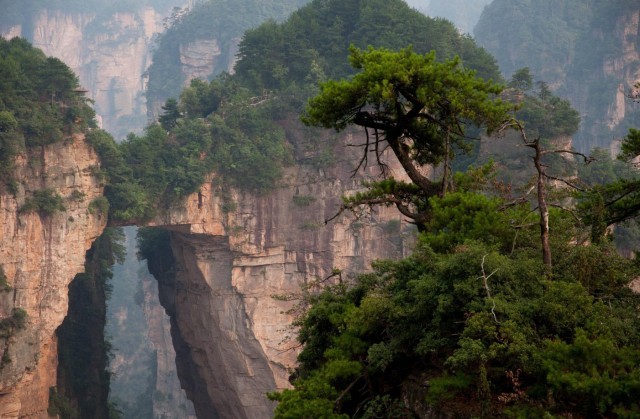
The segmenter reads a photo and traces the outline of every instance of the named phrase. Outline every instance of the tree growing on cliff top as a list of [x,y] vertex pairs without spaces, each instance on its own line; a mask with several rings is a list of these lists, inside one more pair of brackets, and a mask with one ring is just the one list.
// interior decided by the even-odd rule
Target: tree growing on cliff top
[[[507,119],[512,106],[495,97],[502,91],[502,86],[476,77],[475,72],[464,68],[457,58],[441,62],[436,60],[435,52],[422,55],[414,53],[410,47],[397,52],[382,49],[360,50],[352,46],[350,59],[353,67],[362,71],[351,79],[322,83],[319,95],[310,100],[303,121],[307,124],[342,130],[353,124],[364,127],[366,135],[362,156],[356,171],[367,164],[371,154],[386,175],[386,166],[381,154],[388,148],[392,150],[412,182],[408,183],[390,177],[370,185],[369,190],[346,200],[342,209],[352,209],[358,205],[394,204],[400,212],[421,226],[428,221],[428,198],[445,194],[451,183],[451,162],[454,156],[454,149],[465,149],[468,145],[467,127],[472,126],[484,127],[490,133]],[[433,181],[425,173],[424,166],[442,164],[443,174],[441,181]]]

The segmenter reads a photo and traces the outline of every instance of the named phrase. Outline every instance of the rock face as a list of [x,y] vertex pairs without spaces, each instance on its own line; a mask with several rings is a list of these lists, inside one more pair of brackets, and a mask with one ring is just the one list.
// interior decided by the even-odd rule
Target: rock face
[[[150,275],[141,278],[145,300],[143,308],[148,325],[148,337],[155,351],[155,368],[152,403],[153,418],[173,418],[196,419],[192,402],[186,398],[186,394],[181,388],[176,372],[176,353],[173,346],[170,329],[170,321],[163,309],[158,302],[158,282]],[[150,299],[151,294],[156,298]]]
[[[99,159],[80,134],[67,141],[35,149],[29,157],[23,156],[18,160],[15,175],[21,180],[16,196],[3,192],[0,196],[0,260],[10,289],[0,292],[0,318],[10,319],[18,308],[27,314],[25,328],[11,327],[3,330],[0,346],[3,361],[0,370],[0,418],[46,417],[50,387],[56,386],[57,349],[55,331],[66,315],[68,303],[68,285],[75,275],[84,270],[85,252],[105,228],[106,218],[89,208],[91,202],[102,195],[102,186],[93,173]],[[51,188],[64,199],[65,210],[49,215],[40,215],[35,212],[26,213],[19,210],[33,191]]]
[[476,39],[496,57],[503,71],[509,75],[522,67],[529,67],[535,79],[545,81],[556,94],[568,99],[581,116],[580,128],[574,137],[575,146],[579,151],[587,153],[594,147],[609,148],[619,139],[626,135],[628,128],[640,125],[640,113],[636,104],[626,96],[634,92],[634,85],[640,81],[640,8],[635,2],[606,2],[584,1],[578,9],[572,2],[562,1],[545,4],[538,2],[514,2],[507,0],[495,0],[486,7],[475,31]]
[[603,65],[603,69],[605,76],[619,80],[618,89],[608,114],[606,122],[610,129],[614,128],[624,120],[632,104],[626,100],[625,93],[631,93],[634,89],[634,85],[640,82],[640,8],[633,13],[620,17],[617,22],[615,29],[616,34],[615,38],[619,41],[620,54],[605,58]]
[[210,78],[216,68],[221,67],[228,73],[233,74],[233,68],[235,64],[235,57],[239,40],[236,38],[231,41],[232,45],[228,52],[224,54],[216,39],[201,39],[185,45],[180,45],[180,59],[181,65],[185,78],[185,86],[188,86],[190,81],[195,78],[206,80]]
[[130,131],[138,131],[147,124],[147,116],[146,101],[144,97],[145,73],[150,64],[151,56],[150,50],[156,34],[163,30],[162,20],[165,14],[148,6],[135,12],[115,13],[109,16],[97,16],[90,14],[71,14],[54,11],[43,10],[36,15],[30,25],[33,29],[28,31],[21,26],[3,27],[2,36],[7,37],[22,36],[28,39],[46,54],[61,59],[78,75],[81,85],[89,90],[88,96],[95,101],[95,109],[104,129],[110,132],[117,139],[123,139]]
[[[246,418],[271,416],[274,406],[265,397],[266,392],[289,387],[288,377],[294,365],[298,349],[297,342],[289,337],[294,332],[290,327],[302,289],[317,290],[326,278],[340,270],[342,280],[347,280],[351,274],[369,269],[372,259],[402,256],[406,252],[401,230],[408,228],[395,210],[383,207],[359,219],[346,214],[325,225],[323,221],[337,213],[343,195],[360,189],[362,178],[351,178],[350,169],[358,159],[356,152],[339,147],[335,150],[345,161],[325,169],[297,166],[288,170],[283,186],[266,196],[255,196],[215,186],[213,178],[187,199],[183,206],[171,210],[154,222],[170,230],[173,263],[167,263],[167,255],[150,262],[150,269],[159,280],[161,301],[171,318],[173,339],[177,354],[178,373],[189,398],[193,401],[198,417],[223,417]],[[376,169],[371,169],[365,176],[376,177]],[[350,142],[358,143],[358,139],[350,138]],[[294,298],[273,298],[277,295]]]

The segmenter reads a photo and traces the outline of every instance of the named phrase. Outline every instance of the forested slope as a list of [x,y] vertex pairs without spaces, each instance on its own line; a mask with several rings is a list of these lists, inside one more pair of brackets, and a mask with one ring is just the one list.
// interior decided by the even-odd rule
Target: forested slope
[[[155,212],[160,202],[164,205],[197,190],[207,173],[213,171],[224,177],[226,184],[263,194],[276,186],[284,167],[294,162],[305,147],[311,147],[319,158],[314,164],[330,163],[331,157],[309,138],[302,144],[288,141],[286,127],[297,121],[301,107],[317,88],[317,82],[328,77],[346,76],[351,73],[346,57],[350,44],[398,49],[411,44],[416,52],[438,51],[438,60],[460,54],[464,66],[478,71],[480,76],[497,80],[501,77],[493,58],[469,37],[460,35],[450,22],[439,19],[431,19],[409,8],[401,0],[335,1],[314,1],[296,12],[284,23],[268,22],[246,33],[240,44],[235,75],[223,74],[212,81],[194,80],[180,95],[179,100],[171,99],[165,103],[158,125],[151,125],[143,136],[132,135],[119,146],[111,145],[105,133],[95,132],[89,138],[105,158],[105,167],[111,179],[106,192],[112,203],[113,220],[118,222],[149,219]],[[192,26],[182,24],[199,17],[197,9],[173,27],[173,39],[193,37]],[[150,71],[150,86],[182,78],[182,72],[179,66],[163,69],[171,74],[166,79]]]
[[202,52],[212,55],[208,59],[213,60],[213,55],[219,55],[221,59],[216,60],[210,74],[206,74],[203,78],[211,78],[233,67],[238,42],[245,30],[255,27],[269,19],[281,21],[297,8],[308,2],[308,0],[261,1],[253,0],[230,1],[220,0],[210,0],[197,3],[191,13],[174,15],[168,22],[168,28],[159,38],[149,71],[149,82],[147,88],[147,99],[152,113],[154,104],[162,103],[171,97],[177,97],[184,86],[186,76],[183,71],[181,54],[188,45],[203,40],[215,42]]
[[74,132],[81,132],[90,127],[95,127],[94,113],[79,87],[77,78],[66,65],[56,58],[48,57],[22,39],[16,38],[10,41],[0,40],[0,180],[14,189],[13,169],[14,159],[19,152],[24,152],[26,147],[44,145],[60,141]]

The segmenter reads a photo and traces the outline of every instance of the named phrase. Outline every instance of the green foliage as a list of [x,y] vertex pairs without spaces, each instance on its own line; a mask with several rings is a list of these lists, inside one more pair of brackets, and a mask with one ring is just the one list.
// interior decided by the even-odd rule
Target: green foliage
[[12,309],[12,313],[11,316],[0,320],[0,338],[5,338],[5,339],[14,335],[16,330],[21,330],[25,328],[28,315],[24,309],[18,307]]
[[160,116],[158,121],[163,128],[168,131],[169,130],[176,126],[177,120],[181,117],[181,113],[178,109],[178,104],[176,100],[171,98],[166,101],[165,105],[162,106],[163,114]]
[[470,388],[473,383],[472,377],[466,375],[463,373],[459,372],[454,375],[445,374],[434,378],[430,381],[426,400],[429,405],[440,407],[448,401],[452,400],[458,394]]
[[502,87],[477,77],[474,71],[463,68],[457,58],[443,62],[436,61],[434,52],[423,55],[414,53],[410,47],[397,52],[382,49],[362,51],[351,47],[351,64],[361,71],[352,78],[322,83],[320,93],[309,101],[303,121],[308,124],[341,130],[352,124],[360,125],[367,130],[367,143],[362,153],[366,155],[372,147],[380,159],[380,142],[385,143],[393,152],[412,182],[401,182],[391,178],[368,184],[368,190],[348,199],[346,203],[347,207],[362,204],[395,204],[402,213],[421,225],[429,221],[429,198],[445,193],[451,181],[451,172],[445,172],[443,181],[435,181],[423,175],[423,166],[443,163],[448,171],[455,148],[467,149],[468,134],[466,128],[470,126],[481,127],[490,133],[508,118],[513,106],[495,97],[502,91]]
[[440,252],[450,251],[467,240],[475,240],[482,241],[499,246],[504,251],[510,249],[515,238],[515,230],[511,221],[524,219],[529,210],[528,206],[520,208],[516,207],[505,210],[501,207],[504,203],[498,199],[475,193],[453,192],[442,198],[434,197],[430,199],[431,217],[424,238],[433,249]]
[[63,198],[53,189],[48,188],[46,189],[38,190],[33,192],[32,196],[26,199],[24,204],[20,207],[19,211],[22,213],[38,212],[41,216],[50,216],[59,211],[65,211],[66,209],[63,203]]
[[570,343],[559,341],[549,341],[541,356],[543,360],[543,369],[552,395],[566,411],[586,417],[596,414],[600,416],[632,417],[636,415],[640,406],[631,400],[640,390],[640,375],[637,366],[640,361],[640,351],[635,347],[617,345],[614,339],[606,337],[591,337],[583,330],[578,330],[574,341]]
[[[637,275],[637,265],[621,258],[609,247],[588,246],[571,248],[557,259],[560,273],[554,281],[547,281],[536,255],[518,244],[513,252],[497,252],[487,237],[483,243],[467,241],[450,253],[436,253],[423,243],[409,259],[376,263],[374,274],[364,275],[351,283],[329,286],[319,294],[308,296],[309,309],[298,321],[300,342],[304,345],[294,383],[295,388],[270,397],[281,401],[275,416],[284,417],[308,404],[325,407],[334,414],[362,417],[357,411],[367,400],[385,397],[406,409],[399,389],[408,381],[419,380],[427,389],[423,408],[462,416],[498,416],[508,408],[521,412],[532,409],[555,415],[596,412],[606,416],[614,413],[636,411],[638,376],[635,366],[640,355],[640,336],[635,311],[640,299],[626,288],[626,282]],[[343,374],[337,379],[333,372],[338,364]]]
[[109,134],[102,130],[93,130],[87,134],[87,140],[95,149],[101,160],[102,169],[106,172],[107,182],[104,193],[109,203],[109,213],[111,221],[116,223],[127,222],[139,222],[149,219],[155,214],[154,203],[145,189],[134,177],[132,168],[128,166],[120,148]]
[[102,215],[107,215],[109,210],[110,205],[108,200],[105,196],[101,196],[94,199],[89,205],[88,209],[91,214],[97,211]]
[[141,260],[151,260],[155,255],[164,250],[166,246],[170,244],[169,233],[167,230],[155,228],[139,228],[137,235],[138,258]]
[[337,1],[322,1],[316,0],[292,14],[286,22],[280,25],[274,22],[267,23],[246,33],[240,45],[239,61],[236,65],[236,74],[256,89],[281,89],[288,83],[293,82],[300,86],[309,81],[316,82],[327,78],[341,78],[350,75],[352,71],[345,59],[348,55],[351,43],[359,48],[375,47],[397,50],[411,44],[416,52],[423,53],[436,49],[440,58],[453,58],[457,53],[466,67],[476,69],[482,78],[500,80],[501,76],[492,57],[476,46],[470,37],[462,36],[450,22],[440,19],[431,19],[412,9],[400,0]]
[[[524,100],[516,114],[516,118],[522,122],[529,136],[532,138],[538,137],[546,139],[552,139],[559,136],[566,135],[571,135],[577,131],[580,123],[580,117],[578,112],[573,109],[569,101],[560,98],[552,94],[544,82],[538,82],[539,90],[533,94],[526,94]],[[523,84],[519,81],[513,78],[512,83],[517,84]]]
[[520,91],[525,92],[530,91],[533,87],[533,77],[528,67],[524,67],[524,68],[517,70],[513,75],[509,83],[508,82],[508,87],[520,90]]
[[636,157],[636,146],[638,131],[632,129],[622,144],[622,151],[616,162],[612,160],[608,151],[596,149],[591,155],[596,161],[580,172],[580,176],[592,187],[580,195],[581,201],[579,208],[585,214],[586,223],[599,226],[599,235],[604,236],[606,227],[613,224],[635,219],[640,209],[640,181],[634,168],[629,162]]
[[628,134],[623,140],[621,146],[621,153],[619,157],[622,160],[626,160],[628,161],[640,155],[640,129],[630,128]]
[[78,87],[78,82],[76,77],[67,66],[58,59],[45,56],[40,50],[32,47],[25,39],[15,38],[9,41],[0,38],[0,182],[10,184],[13,180],[13,171],[15,155],[25,150],[25,146],[39,146],[59,141],[72,132],[85,130],[95,125],[93,110],[86,104],[86,99],[75,92]]
[[[393,122],[405,116],[398,109],[400,104],[410,107],[421,105],[433,113],[432,117],[445,126],[467,119],[479,125],[487,124],[490,130],[501,122],[510,106],[492,98],[502,90],[500,86],[476,78],[474,71],[463,69],[457,59],[441,63],[436,61],[434,52],[423,55],[417,54],[410,48],[395,52],[383,49],[376,50],[372,48],[364,51],[351,48],[351,66],[362,71],[350,80],[331,81],[321,84],[321,93],[309,102],[305,122],[342,130],[350,123],[356,122],[357,114],[366,106],[371,106],[375,111],[375,117],[383,121],[387,118]],[[421,115],[406,122],[411,137],[420,142],[426,142],[434,133],[436,123]],[[437,162],[442,154],[442,139],[439,144],[421,144],[417,150],[416,161]]]
[[12,290],[12,288],[8,283],[6,275],[4,269],[4,268],[1,263],[0,266],[0,292],[6,292]]
[[233,95],[233,92],[236,86],[229,74],[224,73],[209,83],[198,78],[191,80],[190,86],[184,89],[180,95],[180,102],[186,116],[193,118],[204,118],[218,110],[223,103],[223,99]]
[[215,117],[211,118],[212,136],[215,140],[211,153],[216,172],[224,176],[233,185],[256,192],[266,191],[274,187],[281,176],[283,167],[291,163],[291,154],[285,139],[284,131],[278,127],[271,125],[268,115],[268,110],[251,108],[239,110],[237,114],[231,115],[225,119]]
[[69,197],[69,199],[73,201],[80,202],[84,201],[86,194],[80,190],[78,189],[74,189]]

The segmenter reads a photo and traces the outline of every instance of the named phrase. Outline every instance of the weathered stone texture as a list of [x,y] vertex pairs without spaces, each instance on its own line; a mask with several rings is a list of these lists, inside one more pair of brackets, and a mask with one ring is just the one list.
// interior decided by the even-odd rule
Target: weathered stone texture
[[[0,371],[0,417],[46,417],[49,387],[56,385],[57,350],[55,331],[66,315],[68,304],[68,285],[76,274],[83,271],[86,251],[105,226],[106,218],[88,208],[92,200],[102,195],[103,186],[92,173],[99,160],[82,135],[75,135],[72,139],[34,150],[27,160],[24,155],[17,162],[16,179],[20,180],[17,196],[4,192],[0,196],[0,263],[4,269],[10,290],[1,292],[0,317],[9,318],[15,308],[24,309],[28,316],[25,330],[14,330],[11,337],[0,339],[0,349],[10,362],[4,364]],[[34,191],[51,188],[64,199],[65,210],[49,215],[21,212],[20,208]]]
[[[374,259],[404,256],[406,246],[401,233],[410,228],[393,208],[379,208],[358,219],[346,213],[325,225],[324,221],[338,211],[342,196],[360,190],[363,178],[376,178],[378,168],[369,168],[362,177],[351,177],[351,170],[358,160],[360,149],[350,149],[338,146],[335,153],[345,161],[325,170],[299,165],[288,169],[283,184],[272,193],[260,196],[217,187],[215,178],[211,178],[182,204],[170,210],[153,222],[172,231],[172,247],[175,260],[175,277],[160,283],[161,302],[172,317],[174,341],[178,355],[178,373],[199,417],[210,417],[212,410],[221,417],[247,418],[271,416],[274,405],[265,398],[266,392],[289,387],[288,377],[294,365],[299,348],[290,325],[294,319],[296,300],[278,299],[275,295],[300,296],[302,288],[321,282],[337,269],[342,271],[343,280],[356,273],[367,270]],[[349,138],[354,144],[363,139]]]

